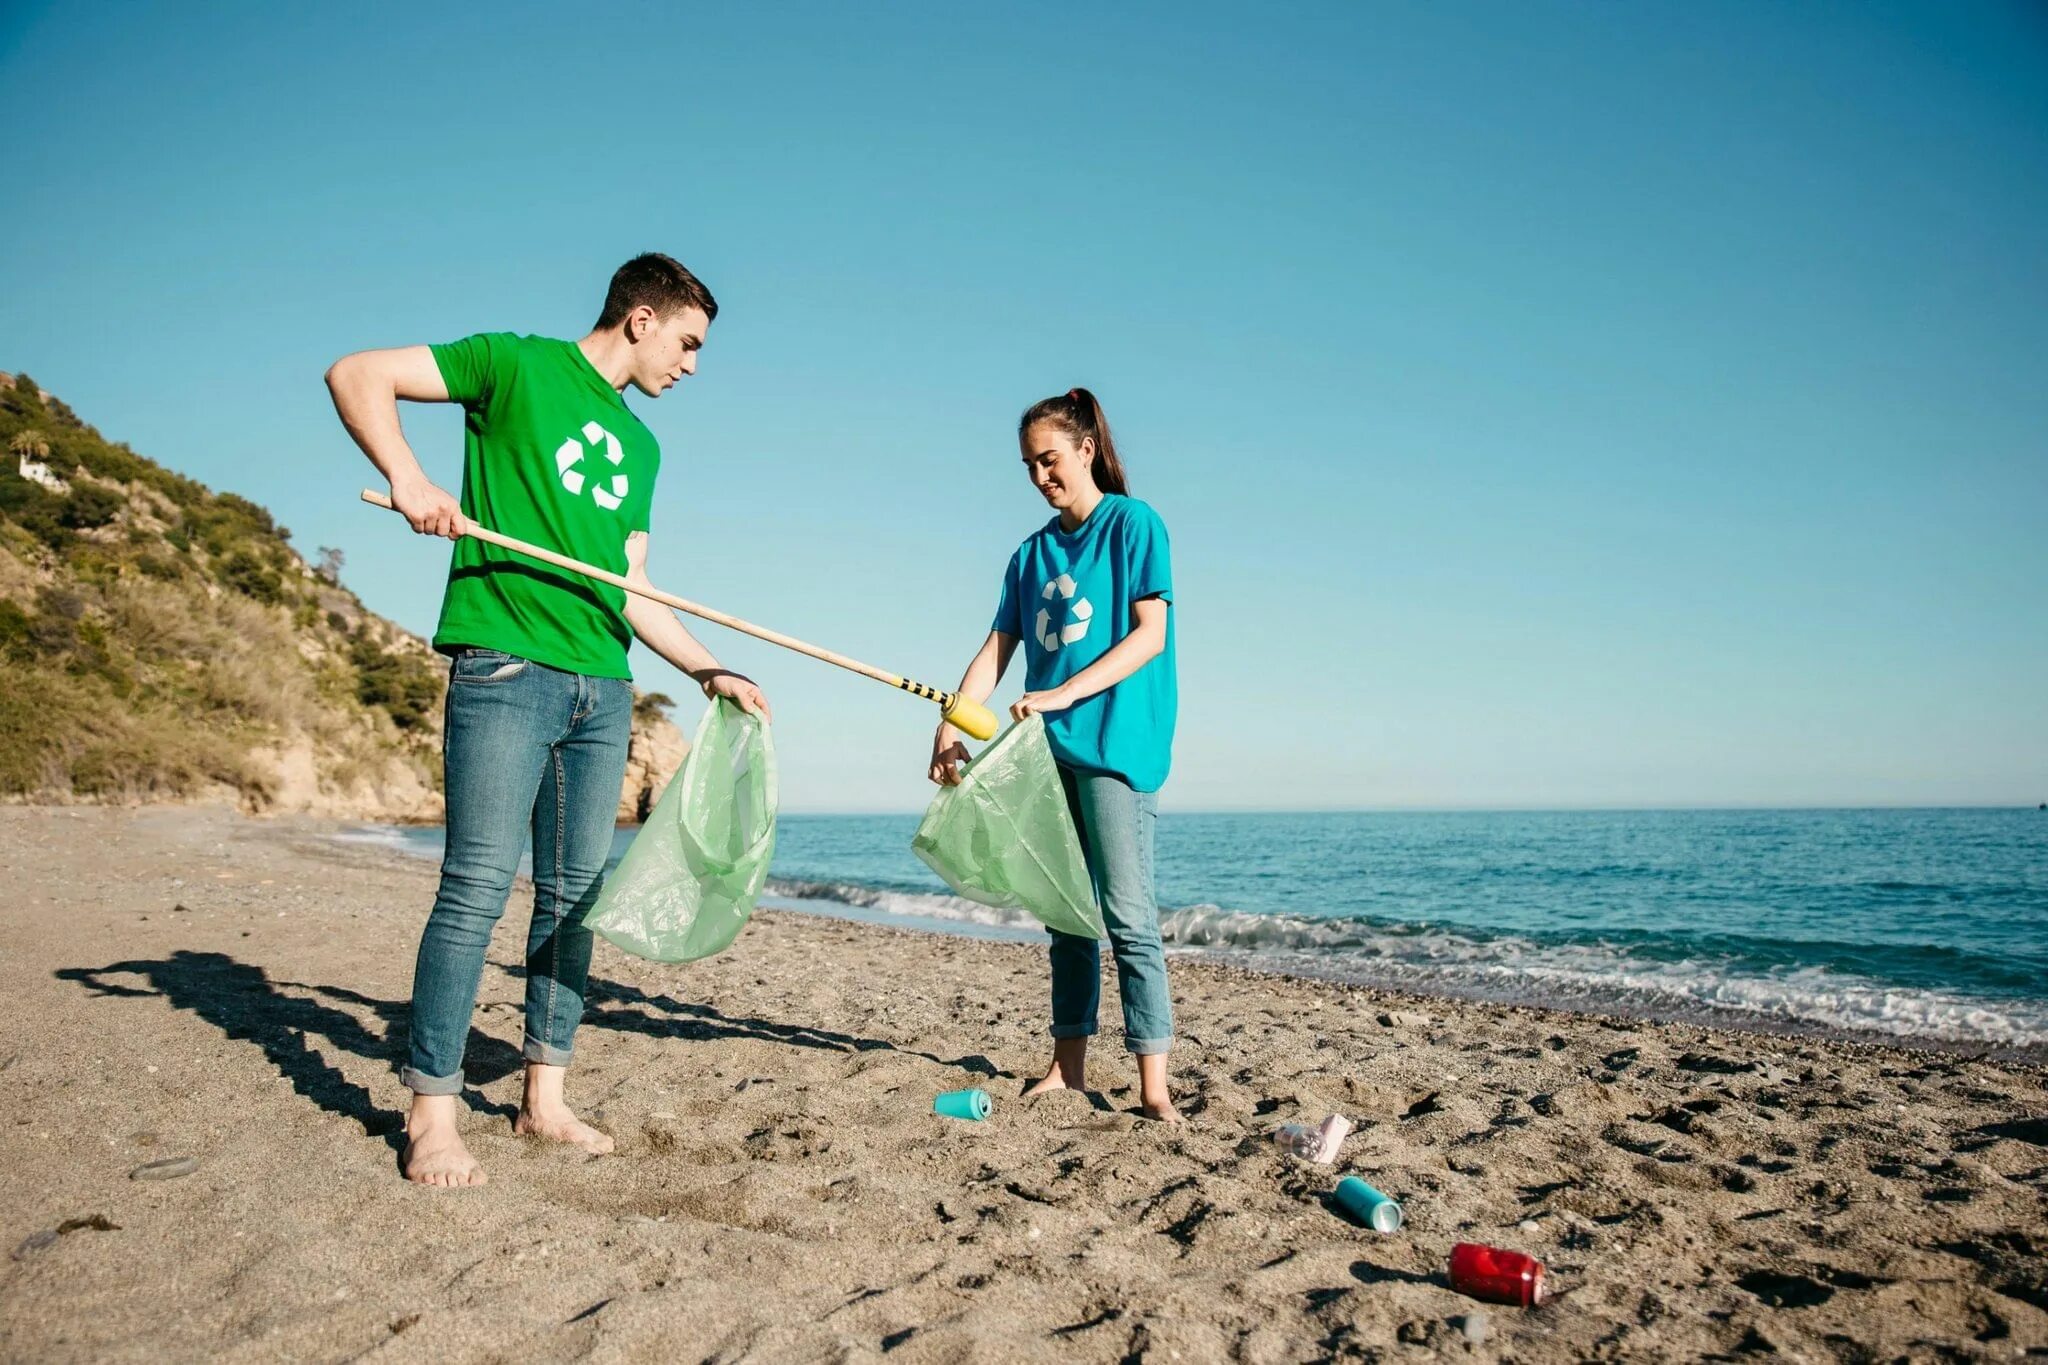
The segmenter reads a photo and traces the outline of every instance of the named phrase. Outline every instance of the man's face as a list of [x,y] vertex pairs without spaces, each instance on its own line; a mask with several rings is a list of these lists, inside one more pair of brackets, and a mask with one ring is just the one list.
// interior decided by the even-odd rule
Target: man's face
[[630,382],[648,397],[658,397],[686,375],[695,374],[698,354],[711,322],[703,310],[691,306],[666,317],[657,316],[651,308],[639,309],[628,319],[626,333],[634,345]]

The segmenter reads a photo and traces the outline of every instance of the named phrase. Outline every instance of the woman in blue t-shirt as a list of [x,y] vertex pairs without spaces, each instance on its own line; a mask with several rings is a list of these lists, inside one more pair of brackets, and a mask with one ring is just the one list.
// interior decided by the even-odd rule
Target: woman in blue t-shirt
[[[1032,483],[1058,515],[1024,541],[1009,563],[993,628],[962,679],[959,692],[980,702],[990,696],[1021,643],[1026,658],[1026,693],[1010,710],[1015,719],[1041,713],[1078,829],[1116,961],[1127,1049],[1138,1057],[1143,1113],[1178,1123],[1166,1083],[1172,1014],[1154,890],[1153,853],[1158,793],[1168,774],[1177,703],[1169,546],[1165,525],[1149,506],[1131,497],[1101,406],[1089,391],[1077,388],[1032,405],[1019,422],[1021,457]],[[1087,1039],[1096,1032],[1100,980],[1096,940],[1051,931],[1053,1062],[1028,1094],[1083,1088]],[[954,728],[941,724],[935,737],[930,774],[935,783],[956,784],[967,752]]]

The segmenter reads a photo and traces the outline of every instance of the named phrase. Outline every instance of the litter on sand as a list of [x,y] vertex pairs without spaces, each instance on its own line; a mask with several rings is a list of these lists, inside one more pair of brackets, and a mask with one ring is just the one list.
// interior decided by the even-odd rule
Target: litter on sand
[[936,1114],[954,1118],[978,1121],[986,1119],[991,1111],[992,1103],[986,1091],[979,1088],[969,1088],[940,1094],[935,1098],[933,1107]]

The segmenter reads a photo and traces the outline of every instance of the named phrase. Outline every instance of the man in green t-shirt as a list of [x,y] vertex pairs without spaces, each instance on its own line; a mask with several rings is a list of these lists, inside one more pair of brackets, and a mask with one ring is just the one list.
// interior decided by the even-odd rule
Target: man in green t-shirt
[[[478,334],[450,344],[360,352],[335,362],[326,377],[337,411],[352,437],[389,481],[392,502],[417,531],[456,540],[434,647],[451,657],[444,743],[447,836],[439,888],[417,955],[405,1082],[414,1093],[402,1166],[408,1179],[437,1187],[482,1184],[486,1177],[463,1143],[457,1126],[463,1054],[491,931],[503,911],[529,832],[536,897],[526,950],[525,1094],[514,1130],[604,1153],[613,1141],[576,1118],[563,1099],[563,1079],[583,1007],[593,937],[582,921],[598,894],[625,770],[633,700],[626,648],[635,636],[716,697],[768,717],[768,704],[750,680],[725,670],[666,607],[464,536],[471,521],[645,583],[652,492],[661,457],[655,439],[622,398],[628,384],[652,399],[692,373],[717,305],[705,285],[671,257],[648,253],[615,272],[597,326],[578,342],[502,333]],[[401,432],[397,400],[461,403],[467,418],[460,500],[429,481]]]

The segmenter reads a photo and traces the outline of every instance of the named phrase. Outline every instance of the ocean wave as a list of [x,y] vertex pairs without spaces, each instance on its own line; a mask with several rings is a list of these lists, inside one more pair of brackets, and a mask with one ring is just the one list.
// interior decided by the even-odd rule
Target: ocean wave
[[[1889,966],[1908,976],[1976,975],[2000,983],[2012,973],[1986,973],[1979,955],[1937,945],[1890,945],[1615,929],[1593,940],[1505,934],[1357,917],[1324,918],[1193,905],[1162,914],[1161,938],[1169,948],[1268,970],[1412,992],[1649,1017],[1813,1029],[2014,1048],[2048,1047],[2048,1004],[2035,993],[1987,996],[1926,984],[1909,986],[1841,966]],[[843,880],[770,878],[766,890],[775,897],[867,910],[874,915],[1031,933],[1040,927],[1026,912],[993,908],[949,894]],[[331,836],[344,841],[428,853],[418,832],[395,827],[360,826]],[[1837,965],[1815,963],[1823,953]]]
[[818,881],[769,877],[765,889],[768,894],[789,899],[835,903],[905,917],[969,923],[987,927],[1030,930],[1043,928],[1028,912],[991,907],[952,895],[909,891],[838,881]]
[[[1758,967],[1728,953],[1650,957],[1613,942],[1544,942],[1521,935],[1489,936],[1428,925],[1245,912],[1204,904],[1170,911],[1161,917],[1162,941],[1171,949],[1214,956],[1246,966],[1412,992],[1591,1011],[1710,1021],[1754,1023],[2008,1047],[2048,1045],[2048,1001],[1978,997],[1931,988],[1907,988],[1810,964]],[[795,899],[836,902],[889,914],[1030,930],[1037,923],[1022,912],[993,909],[955,896],[843,882],[770,879],[770,892]]]
[[381,847],[415,856],[438,856],[438,842],[430,849],[418,834],[410,832],[413,827],[390,825],[358,825],[330,833],[327,837],[334,842]]
[[1217,954],[1246,965],[1399,990],[1595,1012],[1620,1012],[1662,1018],[1775,1025],[2007,1047],[2048,1045],[2048,1008],[2037,1001],[1975,997],[1932,989],[1904,988],[1815,966],[1754,971],[1726,961],[1644,962],[1604,945],[1538,945],[1511,939],[1477,942],[1444,932],[1401,944],[1370,945],[1362,951],[1319,953],[1290,950],[1262,953],[1226,948]]

